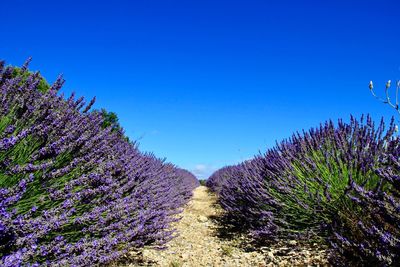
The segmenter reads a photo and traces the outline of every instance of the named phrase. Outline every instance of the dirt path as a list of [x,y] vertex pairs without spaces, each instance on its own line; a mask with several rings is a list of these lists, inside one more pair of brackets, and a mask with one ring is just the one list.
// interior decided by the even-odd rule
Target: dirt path
[[[209,193],[205,186],[200,186],[194,190],[192,199],[187,205],[181,215],[182,218],[175,226],[180,235],[168,243],[168,248],[163,251],[159,251],[151,249],[145,249],[142,254],[144,261],[152,266],[175,267],[227,266],[265,266],[262,255],[255,253],[246,253],[233,246],[229,241],[220,240],[216,235],[215,230],[217,226],[210,217],[217,215],[219,211],[215,205],[216,199],[214,195]],[[129,267],[138,266],[136,265],[129,265]]]
[[[238,240],[221,239],[217,237],[216,232],[218,226],[211,218],[217,216],[221,211],[215,203],[217,198],[204,186],[200,186],[194,190],[194,194],[192,199],[186,206],[181,219],[175,226],[180,235],[170,242],[169,241],[167,250],[160,251],[152,249],[145,249],[141,255],[146,264],[141,266],[185,267],[198,267],[207,266],[214,267],[253,266],[257,267],[276,266],[319,266],[313,264],[313,259],[310,258],[310,252],[306,250],[302,251],[296,251],[296,256],[288,254],[288,260],[273,254],[279,254],[278,250],[270,248],[262,252],[247,252],[239,248],[237,244]],[[301,264],[295,264],[290,258],[301,258]],[[133,267],[138,265],[131,264],[127,267]],[[289,247],[281,247],[285,250]]]

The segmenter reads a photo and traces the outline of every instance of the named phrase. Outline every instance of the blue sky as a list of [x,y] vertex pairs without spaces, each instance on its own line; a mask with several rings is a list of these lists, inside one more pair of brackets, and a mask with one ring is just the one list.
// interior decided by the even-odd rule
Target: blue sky
[[141,150],[149,151],[195,173],[201,178],[206,178],[215,169],[244,160],[274,145],[275,141],[288,137],[292,132],[316,126],[327,119],[348,118],[350,114],[371,113],[375,119],[397,115],[392,110],[372,98],[368,90],[369,80],[374,80],[378,92],[383,92],[386,80],[400,79],[400,3],[394,0],[366,1],[179,1],[32,1],[14,0],[1,3],[2,23],[0,38],[0,57],[12,65],[21,65],[28,56],[34,57],[30,68],[40,71],[51,82],[62,72],[66,80],[63,91],[68,94],[73,91],[88,98],[97,96],[96,108],[103,107],[118,114],[127,135],[133,139],[139,139]]

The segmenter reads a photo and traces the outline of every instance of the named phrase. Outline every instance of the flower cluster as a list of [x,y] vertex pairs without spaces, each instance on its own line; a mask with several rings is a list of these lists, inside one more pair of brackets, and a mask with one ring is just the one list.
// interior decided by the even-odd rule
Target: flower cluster
[[399,183],[400,171],[398,160],[400,151],[399,139],[395,135],[395,127],[393,119],[386,133],[383,120],[376,128],[369,115],[366,120],[362,117],[360,122],[352,117],[349,124],[339,120],[337,125],[330,121],[306,132],[295,134],[261,155],[235,166],[226,167],[216,172],[209,178],[207,185],[218,194],[220,204],[232,218],[255,238],[264,241],[270,241],[279,238],[300,238],[327,243],[332,247],[332,259],[341,257],[341,262],[370,262],[384,266],[399,262],[400,217],[398,216],[400,191]]
[[174,236],[174,231],[170,226],[190,197],[192,191],[198,184],[197,179],[191,174],[159,159],[153,155],[140,152],[135,144],[124,139],[120,131],[102,127],[103,119],[101,112],[90,111],[94,100],[85,105],[85,99],[72,96],[66,99],[58,93],[64,82],[61,76],[50,88],[45,88],[39,73],[29,73],[26,63],[22,68],[6,67],[2,61],[0,67],[0,266],[85,266],[104,265],[119,259],[131,249],[138,249],[147,245],[162,246]]
[[375,173],[381,178],[373,187],[357,183],[351,179],[349,185],[346,189],[346,195],[354,208],[353,213],[345,213],[334,216],[331,226],[332,234],[329,241],[333,249],[332,262],[336,265],[342,265],[346,263],[356,266],[397,266],[400,262],[400,163],[400,150],[398,149],[400,140],[396,138],[389,143],[390,148],[380,159],[383,165],[375,169]]

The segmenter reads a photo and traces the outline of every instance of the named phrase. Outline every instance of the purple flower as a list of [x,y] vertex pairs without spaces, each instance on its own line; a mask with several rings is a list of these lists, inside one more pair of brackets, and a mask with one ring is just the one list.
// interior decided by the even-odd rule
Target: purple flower
[[157,158],[153,155],[140,152],[135,144],[131,144],[123,138],[120,132],[115,132],[108,128],[103,128],[103,115],[97,111],[89,111],[94,103],[94,99],[86,106],[83,98],[74,101],[74,93],[67,101],[57,94],[64,82],[61,76],[47,91],[38,90],[39,83],[42,79],[38,73],[32,74],[28,72],[27,65],[22,68],[25,75],[13,77],[14,69],[0,64],[0,119],[5,116],[11,121],[0,134],[0,177],[8,177],[0,180],[0,266],[37,266],[38,262],[51,266],[80,266],[105,265],[119,259],[131,249],[139,249],[145,245],[162,246],[174,236],[171,226],[182,207],[189,200],[192,190],[198,185],[198,181],[190,172],[180,169]]

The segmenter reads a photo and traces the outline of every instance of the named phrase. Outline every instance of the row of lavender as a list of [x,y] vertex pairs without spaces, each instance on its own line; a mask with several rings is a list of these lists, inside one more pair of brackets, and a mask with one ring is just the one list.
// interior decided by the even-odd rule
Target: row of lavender
[[207,186],[217,193],[221,205],[226,211],[226,216],[257,240],[269,242],[279,239],[293,238],[320,242],[330,247],[332,263],[336,265],[367,266],[399,266],[400,259],[400,140],[397,136],[393,120],[386,131],[383,120],[377,128],[369,116],[358,121],[352,117],[350,123],[339,121],[337,125],[330,121],[319,127],[300,134],[296,133],[289,139],[278,144],[264,154],[235,166],[229,166],[215,172],[207,181]]
[[0,266],[93,266],[107,264],[119,259],[130,250],[149,245],[161,246],[174,237],[174,230],[169,227],[190,197],[192,191],[198,184],[197,180],[191,173],[164,162],[153,155],[140,152],[135,144],[128,142],[121,131],[102,127],[104,119],[99,111],[90,111],[94,101],[85,106],[84,98],[74,99],[74,95],[66,99],[57,93],[63,84],[61,77],[50,87],[44,87],[40,74],[28,72],[26,63],[22,68],[6,67],[2,61],[0,67]]

